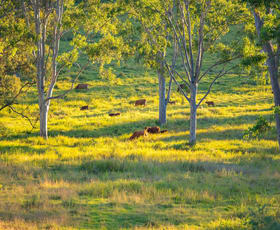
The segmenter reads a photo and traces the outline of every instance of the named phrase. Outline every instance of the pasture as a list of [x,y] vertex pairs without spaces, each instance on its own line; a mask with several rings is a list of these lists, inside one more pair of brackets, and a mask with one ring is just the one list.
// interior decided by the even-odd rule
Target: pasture
[[[161,129],[168,129],[168,133],[156,134],[130,141],[128,139],[134,131],[157,125],[158,111],[157,75],[134,62],[128,62],[114,68],[117,77],[110,79],[101,79],[93,67],[88,67],[81,76],[79,83],[89,83],[89,90],[75,90],[65,98],[52,101],[49,116],[49,137],[47,141],[39,137],[39,129],[32,129],[26,119],[21,118],[8,110],[4,110],[0,114],[0,229],[213,229],[280,229],[280,157],[277,147],[275,130],[273,129],[259,139],[243,140],[243,134],[248,128],[254,125],[259,115],[274,121],[272,117],[272,95],[270,86],[257,85],[254,79],[234,74],[226,76],[215,85],[207,100],[215,102],[215,106],[208,107],[205,103],[198,110],[198,141],[196,147],[188,147],[189,106],[173,85],[171,98],[176,104],[168,105],[167,114],[168,124]],[[35,88],[24,97],[25,104],[15,106],[19,110],[24,110],[31,115],[37,112],[37,98]],[[63,91],[70,87],[69,80],[75,76],[75,72],[66,72],[56,88],[56,92]],[[147,99],[147,105],[134,107],[134,102],[139,99]],[[207,88],[207,84],[202,84],[198,94],[200,98]],[[109,113],[120,113],[120,116],[109,117]],[[80,106],[89,106],[88,110],[80,110]]]

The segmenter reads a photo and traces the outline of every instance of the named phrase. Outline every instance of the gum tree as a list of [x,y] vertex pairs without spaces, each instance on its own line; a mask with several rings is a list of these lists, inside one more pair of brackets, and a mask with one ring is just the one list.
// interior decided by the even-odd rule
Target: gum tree
[[[132,8],[137,9],[141,8],[147,10],[152,13],[146,15],[142,13],[142,20],[147,20],[143,24],[149,37],[149,42],[156,47],[162,42],[170,45],[170,50],[168,56],[164,49],[166,47],[160,47],[160,52],[156,49],[153,51],[158,61],[173,80],[178,86],[180,90],[190,105],[190,136],[189,141],[190,145],[195,145],[196,141],[197,117],[197,110],[209,94],[215,82],[219,79],[238,66],[238,60],[243,56],[243,41],[242,36],[234,36],[230,41],[226,39],[226,35],[239,32],[243,30],[243,24],[248,18],[247,10],[244,4],[240,4],[237,0],[171,0],[155,0],[151,1],[139,0],[132,0]],[[201,82],[208,78],[209,79],[210,72],[216,72],[215,76],[210,78],[211,80],[207,90],[201,98],[197,98],[198,87]],[[189,96],[180,86],[178,79],[184,83],[190,92]],[[211,55],[211,64],[206,66],[205,61],[205,55]],[[171,56],[175,57],[178,49],[178,58],[173,64]],[[150,22],[147,21],[150,16]],[[137,15],[141,18],[141,14]]]
[[[118,47],[121,46],[122,41],[114,38],[117,28],[114,23],[116,23],[116,14],[114,14],[114,3],[104,3],[98,0],[81,1],[78,5],[74,0],[22,0],[21,9],[24,16],[27,27],[35,33],[35,44],[36,48],[33,54],[36,60],[36,78],[40,116],[40,135],[47,140],[48,134],[48,114],[50,107],[51,100],[57,99],[63,97],[72,90],[75,82],[81,73],[90,62],[100,64],[101,68],[120,54]],[[55,86],[59,78],[61,71],[65,68],[71,68],[78,60],[81,54],[88,56],[88,61],[85,65],[81,66],[79,72],[72,82],[71,88],[59,95],[53,95]],[[60,41],[66,32],[72,32],[74,37],[71,42],[72,49],[63,53],[60,50]],[[98,39],[90,39],[97,35]]]
[[[280,50],[280,2],[277,0],[242,0],[248,3],[248,7],[251,11],[255,22],[255,28],[251,31],[255,32],[253,39],[251,43],[252,47],[260,52],[264,52],[266,56],[266,62],[270,78],[270,81],[273,93],[275,106],[279,108],[280,104],[280,91],[279,82]],[[279,112],[275,112],[275,116],[277,133],[277,138],[279,147],[280,149],[280,116]],[[253,56],[257,56],[256,54]]]
[[[246,8],[241,4],[236,1],[218,0],[214,1],[208,0],[190,1],[192,0],[176,0],[176,11],[168,11],[167,15],[167,19],[174,32],[176,42],[179,48],[179,53],[183,67],[183,71],[184,75],[180,74],[179,71],[172,72],[168,63],[166,61],[166,67],[176,83],[175,76],[182,80],[188,87],[190,91],[190,97],[181,89],[180,89],[186,99],[190,105],[190,136],[189,141],[190,145],[195,145],[196,141],[197,117],[197,110],[201,104],[209,94],[215,82],[237,66],[236,61],[242,57],[242,40],[238,35],[229,41],[225,38],[229,33],[233,33],[232,29],[238,25],[238,30],[242,30],[242,24],[246,18]],[[208,77],[211,71],[216,71],[215,75],[211,80],[207,90],[201,98],[197,98],[198,87],[200,83]],[[209,66],[205,66],[205,55],[211,55],[212,62]]]
[[[167,123],[167,119],[166,112],[171,93],[172,78],[169,79],[168,90],[166,87],[166,79],[168,75],[165,68],[164,59],[167,55],[168,49],[174,49],[172,61],[174,67],[177,55],[176,44],[172,47],[173,42],[170,34],[172,31],[165,19],[166,10],[163,6],[160,1],[119,1],[120,6],[128,12],[128,17],[132,22],[132,30],[130,35],[132,35],[132,42],[129,44],[135,52],[134,53],[137,58],[143,60],[146,67],[152,69],[157,73],[158,77],[159,112],[159,122],[162,126]],[[155,3],[157,7],[155,10]]]

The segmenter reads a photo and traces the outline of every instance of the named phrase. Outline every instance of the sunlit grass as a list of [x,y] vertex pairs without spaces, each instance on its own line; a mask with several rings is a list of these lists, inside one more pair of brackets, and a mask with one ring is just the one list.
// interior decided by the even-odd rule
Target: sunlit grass
[[[173,229],[253,229],[255,223],[263,224],[265,230],[270,223],[279,224],[280,157],[277,146],[275,130],[272,130],[259,140],[243,140],[244,131],[253,125],[260,114],[270,120],[273,126],[272,109],[272,95],[269,86],[254,86],[252,79],[236,76],[227,76],[225,80],[217,84],[207,100],[215,102],[215,107],[207,107],[204,103],[198,112],[198,144],[194,147],[188,146],[189,107],[185,100],[176,92],[176,86],[173,87],[172,98],[177,104],[168,106],[168,124],[162,128],[168,129],[168,133],[153,135],[133,141],[127,141],[133,131],[157,124],[158,110],[157,77],[151,73],[143,71],[139,65],[124,66],[117,70],[117,78],[111,82],[99,78],[95,71],[89,69],[82,75],[81,82],[90,84],[89,91],[74,91],[64,99],[52,102],[49,117],[49,139],[46,141],[39,137],[37,128],[32,130],[27,121],[6,110],[0,113],[1,134],[0,151],[0,229]],[[30,92],[24,105],[16,105],[17,110],[24,110],[28,105],[28,113],[33,114],[38,109],[35,91]],[[68,81],[71,76],[65,75],[62,81],[58,83],[57,90],[66,90],[70,85]],[[147,98],[147,107],[134,107],[133,100]],[[108,117],[109,112],[121,112],[120,117]],[[199,94],[200,99],[208,86],[204,84]],[[89,110],[80,111],[80,106],[89,105]],[[268,223],[261,216],[266,216],[272,220]],[[265,204],[265,211],[263,215],[261,209]]]

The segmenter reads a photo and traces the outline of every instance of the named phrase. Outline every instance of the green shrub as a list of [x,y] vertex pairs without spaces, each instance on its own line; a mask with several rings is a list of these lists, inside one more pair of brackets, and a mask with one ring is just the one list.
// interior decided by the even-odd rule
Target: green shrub
[[243,137],[244,139],[255,138],[259,138],[265,134],[265,133],[271,129],[271,125],[270,125],[269,121],[267,121],[264,117],[260,116],[257,120],[256,124],[252,127],[248,128],[247,132],[246,130]]
[[280,213],[278,212],[273,213],[269,213],[266,207],[268,206],[264,205],[263,205],[254,210],[250,210],[250,211],[247,217],[248,221],[248,225],[254,230],[263,230],[267,229],[272,230],[279,230],[280,228]]
[[19,91],[21,87],[21,82],[19,78],[15,76],[3,75],[5,76],[0,76],[0,106],[8,103],[16,96]]

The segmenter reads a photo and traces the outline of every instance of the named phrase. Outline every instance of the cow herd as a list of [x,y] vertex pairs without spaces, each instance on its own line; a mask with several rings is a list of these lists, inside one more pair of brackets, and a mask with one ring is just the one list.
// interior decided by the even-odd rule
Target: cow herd
[[148,136],[148,134],[154,134],[165,133],[169,131],[167,130],[160,130],[160,127],[156,126],[152,127],[145,127],[144,130],[139,131],[135,131],[129,139],[129,140],[133,140],[142,136]]
[[[160,130],[160,127],[156,126],[152,127],[145,127],[144,130],[136,131],[135,131],[129,139],[129,140],[133,140],[142,136],[146,136],[149,134],[155,134],[164,133],[168,131],[169,130]],[[146,106],[147,102],[146,99],[138,99],[140,100],[136,100],[134,104],[136,106]],[[78,84],[75,88],[75,89],[80,90],[88,90],[88,84]],[[213,101],[207,101],[205,102],[208,106],[212,106],[214,107],[215,105]],[[109,113],[109,116],[112,117],[116,116],[120,116],[120,115],[119,111],[118,113]],[[80,110],[88,110],[89,108],[89,106],[88,105],[80,107]],[[170,101],[167,103],[175,105],[177,103],[174,101]],[[185,85],[181,83],[180,88],[183,89],[184,89]],[[180,91],[179,87],[178,87],[177,91],[179,92]]]

